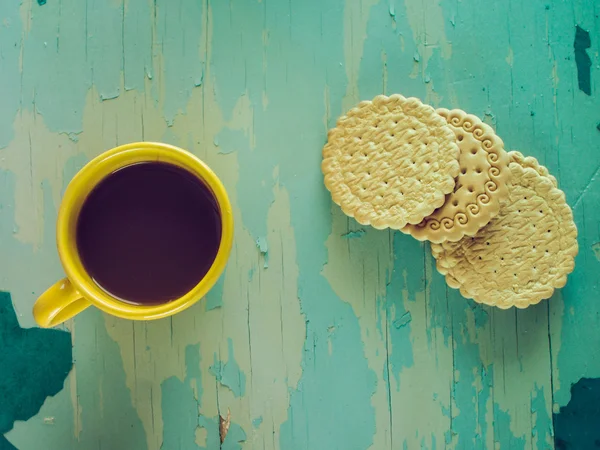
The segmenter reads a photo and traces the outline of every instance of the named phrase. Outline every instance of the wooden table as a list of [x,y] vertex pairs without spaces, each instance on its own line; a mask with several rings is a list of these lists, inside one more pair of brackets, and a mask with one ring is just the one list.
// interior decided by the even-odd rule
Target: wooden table
[[[4,0],[0,1],[0,283],[1,294],[0,435],[9,430],[0,448],[93,450],[262,449],[542,449],[555,448],[589,449],[598,444],[598,409],[600,374],[600,3],[594,0],[531,1],[441,0]],[[400,233],[362,227],[343,215],[323,187],[319,163],[327,132],[338,116],[362,99],[396,92],[421,98],[435,106],[457,107],[478,115],[497,129],[507,147],[535,156],[555,174],[573,209],[579,232],[580,253],[567,286],[552,298],[526,310],[501,310],[480,306],[449,289],[436,271],[428,247]],[[236,240],[225,276],[201,303],[174,318],[144,324],[113,318],[91,308],[57,331],[20,329],[34,326],[31,309],[38,294],[63,275],[54,242],[56,212],[68,181],[90,158],[117,145],[140,140],[164,141],[192,150],[219,174],[231,195],[236,221]],[[219,416],[231,424],[222,446],[219,437]]]

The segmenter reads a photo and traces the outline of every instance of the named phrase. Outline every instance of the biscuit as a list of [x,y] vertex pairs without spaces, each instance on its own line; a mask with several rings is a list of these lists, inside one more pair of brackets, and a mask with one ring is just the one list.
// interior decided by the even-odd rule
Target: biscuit
[[549,178],[552,183],[555,187],[558,187],[558,183],[556,178],[550,174],[547,168],[539,164],[536,158],[529,156],[525,156],[521,153],[517,151],[510,152],[510,157],[513,162],[516,162],[525,168],[531,168],[535,170],[542,176]]
[[447,196],[445,203],[417,225],[409,225],[401,230],[420,240],[428,240],[435,243],[446,241],[457,241],[466,236],[472,236],[498,214],[500,202],[507,194],[507,184],[510,174],[508,167],[509,159],[502,140],[496,135],[493,129],[476,117],[460,110],[437,109],[438,113],[446,120],[454,133],[460,150],[459,162],[460,166],[460,173],[453,192]]
[[406,225],[419,223],[445,202],[445,195],[453,191],[459,168],[458,159],[459,151],[454,134],[446,122],[431,106],[425,105],[417,99],[394,95],[388,97],[381,95],[370,101],[362,102],[339,119],[336,127],[329,131],[327,144],[323,148],[322,168],[325,186],[331,193],[333,201],[340,206],[345,214],[356,219],[359,223],[380,229],[387,228],[400,229]]
[[548,298],[553,294],[554,289],[563,287],[566,283],[568,274],[574,269],[574,259],[578,251],[577,232],[571,209],[566,202],[564,193],[556,187],[556,180],[547,174],[547,169],[539,165],[534,158],[526,158],[518,152],[509,152],[511,179],[506,199],[502,202],[499,214],[473,237],[466,237],[457,242],[446,242],[431,245],[432,253],[435,258],[438,271],[445,275],[448,286],[460,289],[461,294],[478,302],[506,309],[513,306],[524,308]]

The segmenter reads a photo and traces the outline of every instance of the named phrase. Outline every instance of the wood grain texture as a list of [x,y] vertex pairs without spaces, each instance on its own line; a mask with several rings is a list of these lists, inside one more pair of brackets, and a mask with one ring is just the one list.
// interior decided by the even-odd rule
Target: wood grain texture
[[[600,3],[594,0],[499,2],[476,0],[107,0],[48,0],[43,6],[34,0],[0,1],[0,290],[10,292],[21,327],[33,327],[31,308],[38,294],[62,275],[54,240],[56,212],[68,181],[90,158],[116,145],[145,139],[168,142],[191,150],[218,172],[230,194],[236,220],[236,240],[226,274],[203,302],[172,318],[149,323],[121,321],[91,308],[63,327],[72,333],[74,366],[61,392],[47,399],[38,415],[16,425],[5,437],[18,449],[97,449],[331,449],[553,449],[553,414],[569,402],[571,385],[583,377],[600,378],[600,251],[600,68]],[[426,245],[400,233],[370,229],[347,219],[331,201],[320,172],[321,150],[337,117],[360,100],[396,93],[420,98],[436,107],[459,108],[476,115],[495,128],[507,147],[536,157],[559,179],[579,228],[580,252],[567,286],[548,301],[522,311],[503,311],[474,304],[445,286]],[[220,416],[227,418],[231,421],[224,444],[219,443]],[[577,27],[589,33],[590,45],[574,45]],[[589,93],[580,89],[581,72],[589,69]]]

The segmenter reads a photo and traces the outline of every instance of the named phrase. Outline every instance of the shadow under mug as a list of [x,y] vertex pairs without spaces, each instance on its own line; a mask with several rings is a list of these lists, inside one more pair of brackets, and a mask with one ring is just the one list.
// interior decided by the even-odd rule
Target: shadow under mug
[[[55,326],[73,317],[88,307],[93,305],[105,312],[118,317],[135,320],[153,320],[173,315],[189,307],[198,301],[213,287],[225,268],[233,240],[233,217],[229,200],[224,187],[214,172],[205,164],[191,153],[176,147],[160,143],[140,142],[118,147],[105,152],[91,161],[78,172],[67,187],[59,210],[57,224],[57,244],[60,260],[67,276],[52,286],[38,298],[33,308],[34,318],[38,325],[45,328]],[[100,181],[120,168],[143,162],[161,162],[175,165],[186,170],[197,177],[211,190],[218,205],[222,223],[222,234],[217,254],[209,270],[196,286],[179,298],[165,303],[154,305],[137,305],[120,301],[103,290],[95,283],[85,269],[79,256],[76,241],[76,231],[78,216],[87,197]]]

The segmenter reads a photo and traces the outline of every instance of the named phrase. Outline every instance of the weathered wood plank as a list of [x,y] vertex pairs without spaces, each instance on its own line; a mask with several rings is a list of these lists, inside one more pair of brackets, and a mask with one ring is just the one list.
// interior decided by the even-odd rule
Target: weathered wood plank
[[[600,306],[599,302],[600,224],[600,111],[600,4],[593,0],[488,3],[482,0],[312,0],[308,1],[126,0],[119,1],[27,0],[0,2],[0,289],[10,292],[21,326],[34,326],[30,310],[36,297],[62,273],[54,245],[56,211],[67,182],[90,158],[115,145],[138,140],[166,141],[192,150],[216,170],[230,193],[236,219],[236,241],[226,274],[204,301],[176,317],[151,323],[130,323],[89,309],[64,327],[72,333],[74,366],[60,394],[47,399],[38,416],[17,424],[6,436],[17,448],[88,449],[114,448],[175,450],[219,447],[219,417],[232,413],[228,437],[221,448],[272,449],[554,448],[553,414],[570,401],[570,387],[582,377],[600,378]],[[336,117],[362,99],[393,92],[417,96],[437,106],[465,108],[496,128],[508,147],[535,156],[556,175],[573,208],[580,233],[580,255],[567,287],[548,301],[524,311],[502,311],[479,306],[447,288],[425,246],[402,234],[361,227],[341,214],[322,185],[319,152]],[[576,26],[587,32],[592,45],[575,48]],[[581,73],[589,75],[589,94],[580,88]]]

